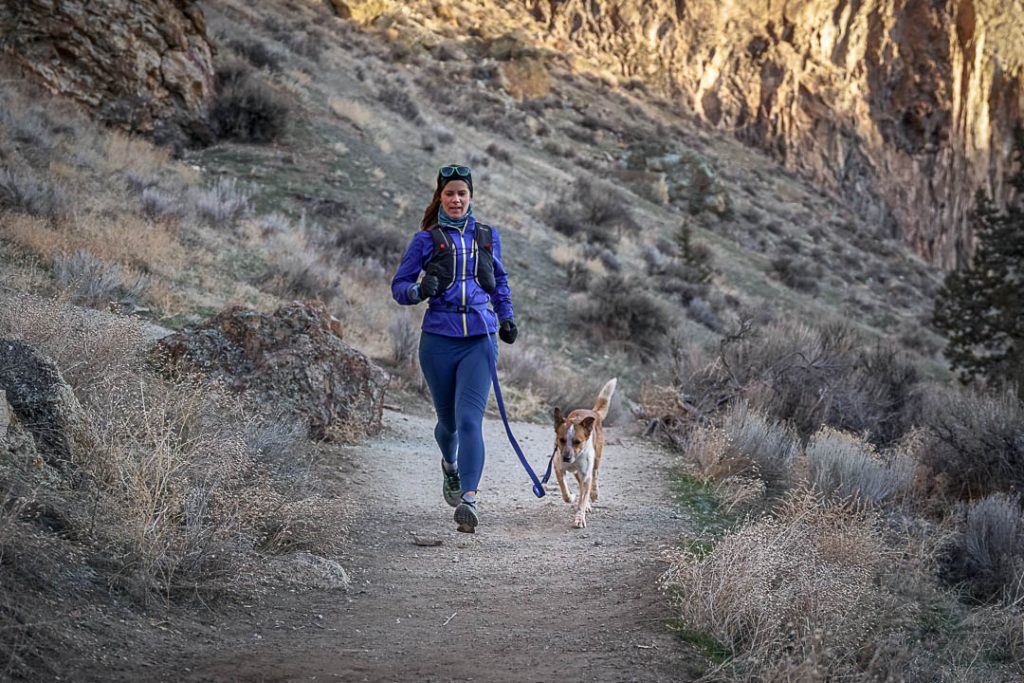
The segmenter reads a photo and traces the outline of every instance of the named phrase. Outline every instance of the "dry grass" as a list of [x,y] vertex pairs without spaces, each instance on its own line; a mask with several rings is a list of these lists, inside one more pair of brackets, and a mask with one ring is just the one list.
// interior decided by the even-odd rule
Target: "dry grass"
[[58,255],[86,251],[108,263],[115,263],[172,276],[184,263],[185,251],[174,230],[165,225],[158,225],[141,217],[124,214],[104,217],[89,215],[52,225],[42,219],[21,214],[7,216],[0,224],[0,237],[20,247],[38,258],[48,261]]
[[146,331],[138,319],[86,312],[73,306],[65,297],[46,299],[27,294],[5,294],[0,307],[0,336],[24,341],[55,363],[80,400],[103,396],[120,383],[128,381],[142,370],[142,355],[147,342]]
[[101,138],[103,142],[102,149],[105,170],[126,175],[131,174],[142,177],[157,177],[170,171],[185,181],[195,180],[195,171],[182,164],[174,163],[171,158],[171,149],[157,146],[146,140],[114,130]]
[[328,101],[328,105],[332,111],[338,116],[349,121],[360,128],[366,128],[374,119],[374,113],[370,108],[357,101],[345,98],[335,96],[331,96]]
[[[120,391],[100,417],[96,448],[105,455],[83,467],[94,477],[102,503],[96,507],[100,517],[94,520],[104,556],[119,566],[119,577],[130,591],[145,596],[151,592],[167,598],[198,591],[209,595],[233,590],[238,579],[253,570],[247,565],[256,558],[256,552],[279,553],[302,549],[330,555],[339,550],[340,519],[331,519],[332,503],[314,493],[296,499],[288,486],[281,491],[245,435],[257,426],[237,401],[204,383],[168,385],[153,381]],[[304,447],[296,443],[291,455],[301,460]]]
[[731,653],[728,667],[735,680],[766,680],[766,674],[789,662],[820,661],[813,680],[846,676],[856,671],[857,650],[876,620],[880,602],[876,581],[882,553],[882,542],[868,520],[841,509],[821,507],[813,496],[798,492],[776,517],[757,520],[725,538],[705,557],[686,555],[676,558],[663,580],[675,595],[676,612],[688,627],[708,634]]
[[[67,541],[105,561],[94,569],[137,599],[186,597],[198,593],[211,596],[245,589],[237,581],[243,574],[254,578],[260,556],[297,550],[335,554],[344,532],[341,507],[319,494],[296,470],[313,466],[314,453],[306,441],[270,430],[239,400],[213,385],[187,381],[171,383],[146,372],[144,356],[149,345],[144,328],[135,320],[85,312],[58,301],[50,302],[23,295],[7,298],[0,310],[0,336],[23,338],[55,361],[87,413],[89,432],[69,469],[48,473],[68,481],[47,488],[49,514],[60,519]],[[3,492],[35,490],[29,477],[42,476],[31,472],[3,480]],[[21,547],[22,555],[34,552],[33,546]]]

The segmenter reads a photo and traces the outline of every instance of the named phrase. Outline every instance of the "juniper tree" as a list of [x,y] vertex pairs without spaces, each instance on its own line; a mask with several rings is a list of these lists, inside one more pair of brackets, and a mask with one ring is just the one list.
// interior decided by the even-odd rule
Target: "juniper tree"
[[679,250],[681,261],[693,272],[689,280],[700,284],[709,283],[715,273],[712,266],[713,254],[707,246],[693,241],[693,230],[688,221],[684,219],[677,230],[675,236],[676,244]]
[[1018,191],[1016,199],[1001,212],[980,189],[976,196],[976,210],[971,214],[977,237],[977,248],[968,267],[949,273],[937,295],[933,319],[936,326],[948,335],[945,356],[965,381],[979,379],[993,385],[1015,384],[1018,394],[1024,398],[1024,128],[1015,132],[1015,154],[1017,158],[1017,170],[1010,182]]

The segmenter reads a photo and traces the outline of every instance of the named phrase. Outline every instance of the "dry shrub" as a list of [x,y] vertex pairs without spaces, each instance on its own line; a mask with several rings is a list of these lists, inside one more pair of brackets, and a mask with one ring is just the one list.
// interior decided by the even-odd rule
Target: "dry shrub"
[[419,330],[413,315],[406,311],[399,311],[392,319],[388,326],[388,331],[391,342],[391,360],[398,366],[417,367],[417,353],[419,338]]
[[[158,594],[167,597],[198,591],[209,593],[234,590],[233,585],[259,551],[278,553],[302,549],[325,553],[336,552],[341,522],[332,519],[331,503],[316,494],[304,495],[288,482],[280,487],[245,435],[260,425],[237,399],[207,383],[183,382],[172,384],[142,380],[119,391],[96,421],[97,454],[102,456],[81,465],[95,483],[99,504],[94,508],[96,517],[89,520],[105,557],[118,567],[119,582],[136,595]],[[307,448],[293,440],[290,456],[301,460]]]
[[408,233],[404,233],[394,227],[386,226],[362,217],[355,217],[350,220],[341,221],[326,243],[327,248],[338,253],[337,257],[342,263],[355,259],[372,259],[389,267],[401,257],[411,237]]
[[857,673],[857,653],[878,617],[880,598],[876,584],[883,544],[867,520],[839,507],[821,507],[813,496],[803,492],[792,495],[777,516],[760,519],[723,538],[708,555],[685,554],[676,558],[662,579],[675,595],[676,613],[689,629],[705,633],[733,655],[726,663],[732,680],[759,681],[788,662],[801,662],[815,658],[815,653],[828,653],[812,680],[840,679]]
[[962,535],[949,547],[944,570],[945,580],[964,586],[972,599],[985,603],[1001,602],[1007,605],[1019,605],[1024,602],[1024,518],[1020,498],[997,493],[971,504],[966,512]]
[[753,465],[750,474],[763,481],[768,491],[772,493],[779,493],[788,487],[792,476],[792,467],[797,448],[794,434],[784,425],[770,420],[766,415],[750,409],[745,402],[740,402],[727,413],[722,427],[728,436],[732,457],[744,459]]
[[[341,508],[315,491],[311,445],[296,437],[298,426],[289,430],[262,422],[239,398],[209,383],[185,380],[172,383],[147,374],[143,358],[148,345],[142,324],[129,319],[85,313],[66,305],[24,296],[6,298],[0,312],[0,335],[18,335],[54,359],[85,409],[90,428],[87,448],[78,449],[64,470],[49,472],[61,480],[50,483],[31,471],[32,481],[2,481],[4,492],[30,491],[33,506],[59,527],[63,538],[88,556],[104,558],[92,570],[138,599],[187,597],[198,592],[208,596],[241,590],[238,578],[256,571],[255,561],[265,554],[302,550],[330,554],[336,552],[344,530]],[[31,545],[20,550],[29,555],[38,549]]]
[[773,274],[784,284],[789,288],[804,292],[813,293],[818,290],[818,283],[824,276],[824,271],[821,265],[806,259],[783,255],[773,259],[771,263]]
[[251,65],[258,69],[266,68],[270,71],[279,71],[285,55],[269,47],[263,41],[248,39],[236,39],[228,42],[228,46],[238,54],[245,58]]
[[365,127],[376,119],[373,111],[358,101],[331,96],[328,101],[328,105],[333,112],[340,117],[348,120],[359,127]]
[[205,189],[193,188],[192,193],[196,210],[199,216],[215,227],[223,227],[233,225],[251,211],[251,193],[247,190],[238,186],[237,181],[233,178],[223,177],[218,179],[213,185]]
[[210,108],[209,119],[214,132],[218,137],[246,142],[263,143],[272,142],[284,136],[287,130],[291,109],[286,100],[246,66],[233,63],[219,66],[216,74],[218,83],[217,92]]
[[0,336],[25,341],[53,361],[80,400],[101,399],[115,387],[141,371],[143,353],[147,342],[147,330],[138,319],[81,310],[63,299],[48,299],[20,293],[4,293],[0,305]]
[[49,219],[56,220],[66,217],[70,210],[71,202],[65,190],[59,185],[46,178],[39,178],[31,170],[8,168],[0,169],[0,210],[11,210]]
[[706,365],[684,367],[677,380],[692,393],[694,402],[702,412],[710,412],[746,396],[751,406],[776,420],[789,422],[801,437],[809,437],[823,424],[858,433],[865,433],[872,442],[887,446],[906,431],[918,376],[916,369],[900,355],[884,347],[868,346],[846,323],[836,322],[813,328],[797,323],[772,323],[758,328],[749,320],[744,320],[736,331],[730,332],[719,346],[718,357]]
[[586,235],[591,242],[613,248],[625,232],[633,234],[640,228],[629,208],[629,202],[622,193],[606,183],[596,183],[582,177],[577,180],[570,193],[549,209],[552,225],[557,231],[569,236]]
[[319,228],[304,221],[286,231],[271,233],[266,240],[267,259],[270,267],[269,288],[274,292],[285,297],[315,298],[329,303],[341,294],[338,272],[326,260],[319,248],[324,239]]
[[168,218],[179,219],[187,215],[188,209],[187,205],[183,203],[179,194],[168,192],[157,187],[147,186],[142,189],[140,203],[143,214],[152,219]]
[[918,421],[925,429],[926,443],[920,454],[923,463],[938,475],[936,483],[941,493],[962,498],[979,498],[994,492],[1018,492],[1024,490],[1024,404],[1010,391],[992,395],[985,395],[961,388],[930,385],[921,389],[922,402]]
[[61,255],[54,259],[53,268],[56,281],[71,297],[74,302],[85,306],[96,307],[104,307],[113,303],[136,303],[146,295],[150,279],[143,274],[132,273],[116,264],[107,264],[86,251],[80,250],[69,256]]
[[594,295],[572,301],[570,324],[584,333],[591,339],[637,351],[643,356],[650,357],[661,351],[672,328],[671,316],[663,303],[644,288],[641,283],[628,280],[617,274],[612,274],[591,284],[591,291]]
[[877,504],[906,495],[910,491],[914,477],[914,462],[904,454],[894,453],[884,458],[869,444],[851,435],[828,428],[824,428],[813,436],[806,450],[811,482],[815,491],[827,497]]
[[384,106],[398,114],[408,121],[417,121],[420,117],[420,110],[418,105],[410,95],[408,86],[401,84],[395,85],[387,84],[380,87],[378,94],[378,98]]
[[135,137],[119,131],[111,130],[102,137],[102,157],[104,161],[104,168],[111,171],[134,175],[138,177],[156,177],[172,169],[185,179],[191,177],[191,172],[183,165],[176,164],[171,160],[172,152],[170,148],[158,146],[143,138]]
[[[701,479],[707,482],[720,482],[719,493],[727,493],[733,485],[745,492],[750,492],[753,479],[761,482],[760,488],[763,493],[779,494],[788,487],[793,476],[792,467],[797,450],[794,435],[783,425],[769,421],[764,415],[751,410],[741,401],[726,414],[721,427],[708,426],[699,428],[691,435],[686,454],[697,464]],[[744,492],[741,498],[748,500]]]

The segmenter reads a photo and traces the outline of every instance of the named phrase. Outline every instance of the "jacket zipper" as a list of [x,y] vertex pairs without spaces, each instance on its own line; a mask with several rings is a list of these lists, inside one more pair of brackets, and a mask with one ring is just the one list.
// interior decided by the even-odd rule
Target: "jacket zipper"
[[463,260],[462,273],[461,293],[463,310],[462,315],[462,320],[464,337],[468,336],[468,324],[466,308],[466,288],[468,261],[468,254],[464,239],[464,228],[460,231],[460,242],[462,249],[462,256]]

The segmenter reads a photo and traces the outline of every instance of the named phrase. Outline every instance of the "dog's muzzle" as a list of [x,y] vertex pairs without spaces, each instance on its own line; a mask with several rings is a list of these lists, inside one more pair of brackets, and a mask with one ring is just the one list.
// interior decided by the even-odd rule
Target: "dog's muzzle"
[[566,450],[562,452],[562,459],[563,463],[570,464],[574,461],[574,455],[571,450]]

